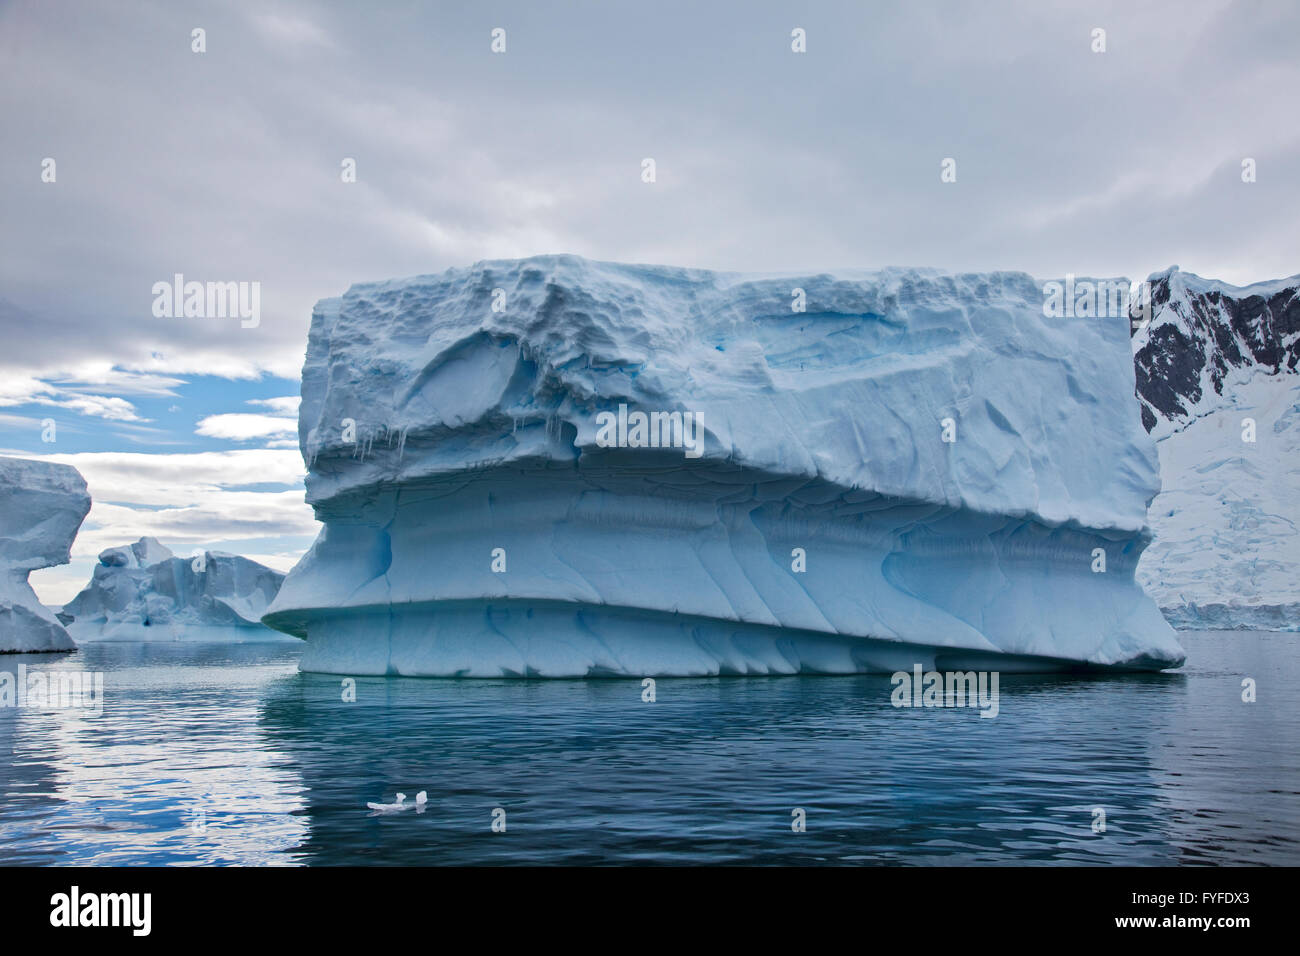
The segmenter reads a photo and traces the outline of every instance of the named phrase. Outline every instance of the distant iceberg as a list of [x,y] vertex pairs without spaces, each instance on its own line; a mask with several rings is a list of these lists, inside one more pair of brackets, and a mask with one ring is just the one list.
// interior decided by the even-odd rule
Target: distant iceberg
[[41,604],[27,580],[30,571],[69,563],[70,549],[79,528],[92,504],[83,476],[71,466],[49,462],[0,457],[0,652],[47,652],[76,650],[76,645],[53,612]]
[[88,586],[63,608],[59,615],[76,641],[261,641],[283,639],[261,624],[260,619],[283,582],[284,575],[247,558],[218,551],[207,551],[189,558],[177,557],[154,538],[144,537],[134,544],[103,550]]
[[[490,677],[846,673],[908,669],[1058,670],[1080,667],[1167,668],[1185,659],[1172,629],[1133,578],[1146,542],[1146,505],[1160,488],[1154,446],[1139,420],[1127,318],[1046,318],[1042,285],[1022,273],[952,275],[926,269],[764,277],[547,256],[358,286],[315,307],[303,376],[299,440],[308,466],[307,497],[325,527],[266,612],[265,623],[307,640],[301,668],[328,673]],[[698,458],[688,454],[687,428],[700,428]]]

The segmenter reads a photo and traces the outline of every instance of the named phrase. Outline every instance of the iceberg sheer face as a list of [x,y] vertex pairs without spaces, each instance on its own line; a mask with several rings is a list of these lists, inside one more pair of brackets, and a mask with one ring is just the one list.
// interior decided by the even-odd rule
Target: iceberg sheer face
[[355,287],[315,308],[304,369],[299,427],[310,501],[325,528],[268,608],[264,623],[308,640],[301,667],[331,673],[442,676],[611,676],[887,672],[913,667],[1042,670],[1092,666],[1155,669],[1179,665],[1185,655],[1153,602],[1134,581],[1134,567],[1148,541],[1146,506],[1159,489],[1156,455],[1135,399],[1128,317],[1055,319],[1043,316],[1041,283],[1022,273],[952,275],[924,269],[760,277],[546,255]]

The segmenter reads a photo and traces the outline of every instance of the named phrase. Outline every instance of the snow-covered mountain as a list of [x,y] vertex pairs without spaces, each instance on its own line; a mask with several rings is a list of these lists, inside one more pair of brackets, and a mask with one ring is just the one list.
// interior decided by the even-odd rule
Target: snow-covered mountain
[[106,549],[100,553],[90,584],[62,609],[59,615],[76,641],[201,640],[261,641],[279,639],[279,635],[262,626],[259,620],[283,582],[283,574],[244,557],[212,550],[192,557],[178,557],[154,538],[145,537],[131,545]]
[[1200,278],[1173,268],[1151,276],[1152,321],[1134,332],[1136,383],[1145,425],[1158,442],[1163,489],[1148,511],[1155,539],[1139,563],[1138,578],[1177,627],[1300,629],[1300,373],[1300,276],[1242,287]]
[[1143,425],[1159,440],[1232,402],[1236,388],[1261,376],[1274,377],[1296,374],[1300,363],[1300,275],[1242,287],[1202,278],[1173,267],[1149,277],[1152,320],[1136,329],[1133,336],[1136,388],[1142,407]]
[[30,571],[69,563],[71,546],[91,504],[85,480],[76,469],[68,465],[14,458],[0,458],[0,652],[74,651],[76,646],[52,611],[41,604],[27,580]]
[[299,438],[308,467],[307,498],[326,527],[268,609],[266,623],[307,639],[303,669],[354,674],[546,676],[887,671],[926,668],[1055,669],[1082,664],[1158,668],[1178,665],[1184,657],[1172,630],[1132,577],[1145,542],[1146,504],[1159,488],[1154,445],[1140,424],[1126,318],[1061,320],[1044,317],[1042,286],[1023,273],[952,275],[929,270],[758,276],[543,256],[354,287],[314,310],[303,377]]

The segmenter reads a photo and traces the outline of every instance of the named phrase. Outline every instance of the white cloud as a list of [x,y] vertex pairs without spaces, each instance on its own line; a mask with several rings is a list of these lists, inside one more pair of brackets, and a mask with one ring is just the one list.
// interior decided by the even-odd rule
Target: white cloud
[[198,421],[196,433],[203,436],[239,441],[258,439],[273,439],[268,444],[277,447],[297,447],[296,437],[291,441],[282,436],[297,436],[297,412],[300,401],[300,396],[286,396],[266,399],[249,399],[246,404],[268,408],[275,414],[227,413],[208,416]]
[[11,406],[31,403],[42,397],[49,397],[54,391],[54,387],[36,377],[29,375],[11,374],[0,377],[0,406]]
[[182,379],[152,372],[142,372],[124,369],[105,362],[86,361],[52,373],[44,373],[42,377],[54,383],[63,390],[77,392],[93,388],[115,394],[151,397],[176,397],[175,389],[187,383]]
[[198,422],[196,433],[203,436],[240,441],[293,434],[297,433],[297,423],[296,419],[246,413],[228,413],[205,417]]
[[87,416],[97,417],[112,421],[133,422],[149,421],[137,415],[134,406],[123,398],[94,395],[82,395],[64,399],[40,398],[34,399],[39,404],[71,410]]
[[301,396],[286,396],[266,399],[257,399],[249,400],[247,404],[267,407],[277,414],[287,416],[296,416],[301,402]]
[[149,421],[137,415],[134,405],[124,398],[84,393],[83,389],[97,383],[83,382],[75,384],[53,383],[31,375],[6,376],[0,383],[0,406],[34,404],[65,409],[87,416],[122,422]]

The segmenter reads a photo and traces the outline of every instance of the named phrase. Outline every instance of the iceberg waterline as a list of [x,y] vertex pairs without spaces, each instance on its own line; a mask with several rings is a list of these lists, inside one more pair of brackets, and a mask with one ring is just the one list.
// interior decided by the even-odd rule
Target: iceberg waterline
[[[1022,273],[951,275],[925,270],[763,277],[551,257],[485,263],[435,276],[361,285],[316,307],[302,382],[300,438],[309,469],[307,498],[326,527],[269,607],[264,622],[308,640],[303,669],[339,673],[485,677],[847,672],[979,663],[1005,670],[1090,666],[1175,667],[1184,657],[1171,629],[1132,578],[1146,540],[1145,506],[1159,488],[1153,445],[1140,423],[1125,318],[1054,320],[1043,317],[1041,285]],[[630,410],[692,413],[702,432],[700,453],[600,439],[601,425],[623,405]]]

